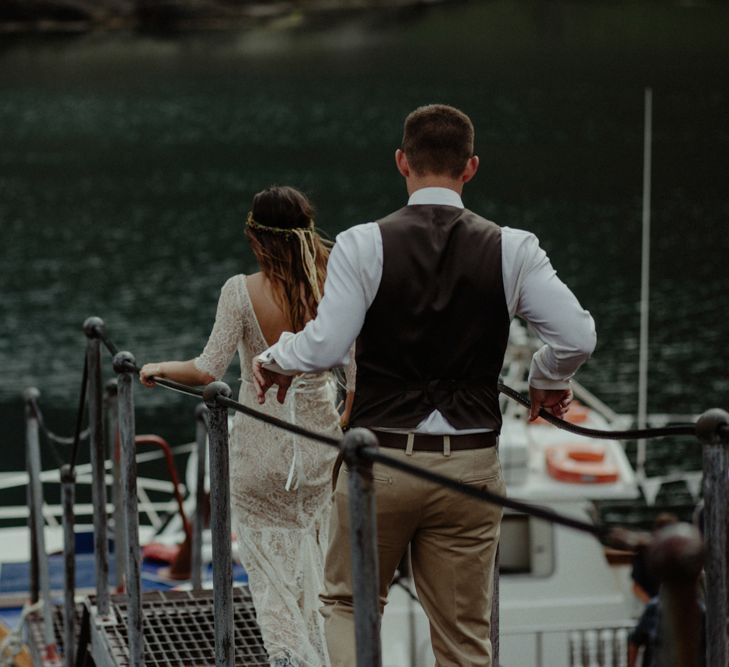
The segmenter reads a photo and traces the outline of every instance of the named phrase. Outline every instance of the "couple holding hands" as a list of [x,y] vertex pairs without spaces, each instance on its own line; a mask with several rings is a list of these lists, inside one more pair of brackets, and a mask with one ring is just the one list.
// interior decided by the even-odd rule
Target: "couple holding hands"
[[[154,375],[198,386],[222,377],[237,350],[242,371],[239,401],[318,432],[339,436],[342,424],[371,428],[389,454],[490,491],[505,494],[497,448],[501,422],[497,384],[506,349],[511,319],[517,315],[527,321],[545,344],[533,356],[529,380],[533,419],[542,407],[561,417],[573,399],[568,380],[595,349],[594,321],[555,272],[533,233],[496,225],[464,207],[460,194],[478,170],[472,121],[463,112],[444,104],[418,107],[405,119],[403,141],[394,158],[408,190],[408,205],[376,222],[357,225],[339,234],[331,253],[315,231],[311,204],[304,195],[291,187],[272,187],[255,195],[245,231],[261,272],[231,277],[222,288],[213,329],[203,353],[194,360],[145,364],[140,373],[141,382],[152,386]],[[353,667],[355,658],[346,467],[340,473],[332,496],[331,482],[336,451],[236,413],[231,438],[231,495],[240,551],[270,662],[277,667]],[[502,510],[375,464],[380,600],[383,608],[394,573],[410,545],[413,580],[430,624],[432,645],[438,666],[491,667],[490,616],[494,564]],[[330,368],[346,367],[347,397],[343,416],[336,410],[336,389]],[[266,391],[276,384],[277,400],[266,400]]]

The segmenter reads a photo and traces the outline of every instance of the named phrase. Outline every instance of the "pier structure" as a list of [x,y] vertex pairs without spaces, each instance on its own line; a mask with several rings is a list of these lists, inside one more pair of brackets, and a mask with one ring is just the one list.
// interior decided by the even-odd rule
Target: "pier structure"
[[[55,606],[50,595],[43,534],[43,507],[38,440],[39,430],[60,441],[43,423],[38,390],[25,391],[27,460],[30,480],[28,495],[31,548],[31,601],[41,607],[27,616],[28,638],[35,665],[84,665],[87,658],[102,667],[182,665],[226,667],[269,664],[248,589],[233,586],[232,572],[228,437],[228,410],[240,412],[310,440],[312,446],[339,447],[349,468],[352,562],[358,667],[381,667],[380,622],[372,466],[375,461],[472,497],[591,535],[607,546],[634,550],[646,548],[662,580],[662,621],[669,629],[662,649],[665,667],[698,667],[701,642],[696,590],[699,573],[704,568],[707,583],[705,648],[707,665],[727,665],[727,606],[726,499],[729,488],[729,413],[715,408],[703,414],[696,424],[624,431],[598,431],[565,422],[542,410],[540,416],[557,427],[594,438],[617,439],[653,438],[668,435],[695,437],[703,444],[705,469],[705,502],[704,539],[689,525],[670,526],[656,535],[620,528],[610,528],[476,488],[391,457],[378,448],[375,434],[364,429],[352,429],[341,439],[310,431],[234,401],[226,383],[214,382],[202,389],[155,377],[157,384],[196,397],[196,447],[199,458],[196,513],[191,531],[193,590],[141,593],[140,557],[133,380],[139,369],[132,353],[119,351],[109,339],[102,319],[90,318],[83,324],[88,341],[75,435],[64,444],[72,444],[71,460],[59,469],[63,487],[65,586],[63,606]],[[75,595],[73,538],[74,470],[81,441],[89,439],[92,463],[92,491],[95,507],[96,593],[78,602]],[[121,593],[110,593],[107,528],[105,460],[119,438],[120,460],[111,466],[116,475],[113,479],[115,556],[123,561]],[[214,590],[201,589],[201,545],[206,449],[215,484],[211,486]],[[117,432],[104,428],[100,354],[102,345],[111,353],[117,378],[107,395],[107,426],[113,423]],[[498,593],[494,601],[493,662],[498,665]],[[528,400],[502,383],[498,389],[510,398],[528,407]],[[605,649],[587,657],[590,667],[607,665]],[[87,403],[89,429],[80,430]],[[588,665],[576,654],[573,666]]]

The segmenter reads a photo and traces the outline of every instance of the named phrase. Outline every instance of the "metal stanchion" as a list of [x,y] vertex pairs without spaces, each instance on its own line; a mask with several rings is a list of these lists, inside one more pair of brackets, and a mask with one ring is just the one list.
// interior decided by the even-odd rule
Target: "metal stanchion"
[[[126,582],[128,597],[128,620],[129,664],[133,667],[141,667],[143,663],[143,619],[141,603],[141,584],[140,561],[139,526],[137,499],[136,448],[135,441],[135,420],[132,383],[135,372],[135,360],[130,352],[120,352],[113,358],[113,368],[118,374],[118,413],[121,447],[121,490],[124,500],[123,524],[125,528],[125,542]],[[118,553],[118,559],[123,554]]]
[[75,499],[75,471],[67,464],[61,468],[63,520],[64,545],[63,549],[64,559],[64,637],[63,650],[65,667],[75,667],[75,647],[75,560],[74,507]]
[[495,667],[499,665],[500,649],[500,549],[498,546],[494,563],[493,579],[490,635],[492,647],[492,663]]
[[211,486],[211,523],[213,559],[214,618],[216,667],[232,667],[234,663],[232,587],[231,521],[227,408],[218,404],[215,399],[219,396],[230,397],[232,392],[229,386],[222,382],[213,382],[204,389],[203,398],[209,410],[209,437],[210,475],[215,481]]
[[37,540],[38,531],[36,529],[36,525],[40,516],[42,526],[42,516],[36,508],[34,500],[34,485],[32,481],[31,450],[30,441],[38,442],[38,420],[31,406],[32,401],[37,401],[40,396],[39,389],[32,387],[24,391],[26,434],[26,467],[29,477],[26,493],[27,503],[29,510],[30,556],[30,601],[33,605],[38,602],[40,595],[39,546]]
[[97,609],[100,616],[109,616],[108,551],[105,473],[105,449],[104,444],[100,349],[101,342],[100,337],[104,329],[104,321],[97,317],[89,317],[84,323],[83,328],[87,338],[87,348],[88,386],[87,390],[89,413],[90,445],[90,454],[92,481],[92,497],[94,508],[94,527]]
[[[657,574],[661,583],[660,592],[660,628],[658,664],[664,667],[697,667],[700,663],[701,631],[701,614],[698,598],[698,580],[703,564],[703,546],[701,536],[696,528],[688,524],[677,524],[664,528],[658,532],[648,550],[649,563]],[[727,663],[708,662],[707,665],[723,665]]]
[[124,591],[125,563],[124,557],[125,551],[125,534],[123,512],[123,499],[121,473],[120,452],[118,436],[118,382],[115,377],[106,382],[104,394],[106,421],[106,441],[109,445],[107,454],[112,463],[112,489],[111,487],[113,514],[113,540],[115,560],[114,564],[115,582],[117,591]]
[[704,529],[706,552],[706,665],[729,665],[729,651],[727,645],[727,501],[729,493],[729,413],[720,409],[713,409],[704,413],[697,422],[696,433],[703,445],[703,465]]
[[196,428],[197,473],[196,484],[196,496],[195,515],[192,528],[192,586],[194,590],[202,590],[202,540],[205,517],[205,508],[206,504],[205,493],[205,486],[207,430],[206,419],[210,409],[203,403],[199,403],[195,410]]
[[32,584],[40,594],[43,603],[44,647],[44,658],[50,662],[54,662],[58,659],[53,624],[53,609],[50,588],[49,568],[45,545],[41,467],[38,419],[32,404],[39,396],[39,391],[35,388],[30,388],[25,392],[26,410],[26,446],[29,480],[29,496],[31,500],[31,530],[34,536],[30,545],[35,548],[35,562],[37,567],[38,581]]
[[372,470],[372,462],[360,456],[360,449],[364,447],[376,448],[378,444],[375,435],[366,429],[355,428],[346,433],[341,445],[344,459],[349,469],[350,536],[352,559],[352,575],[357,667],[381,667],[380,616],[378,594],[379,580],[378,569],[376,517]]

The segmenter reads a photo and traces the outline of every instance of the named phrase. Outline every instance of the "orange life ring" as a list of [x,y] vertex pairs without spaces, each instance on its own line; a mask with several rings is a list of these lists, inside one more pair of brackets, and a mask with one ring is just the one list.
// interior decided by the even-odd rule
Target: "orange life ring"
[[599,484],[612,483],[619,480],[619,472],[617,466],[607,460],[605,447],[601,445],[562,444],[548,447],[546,451],[546,463],[548,474],[558,481],[587,484]]

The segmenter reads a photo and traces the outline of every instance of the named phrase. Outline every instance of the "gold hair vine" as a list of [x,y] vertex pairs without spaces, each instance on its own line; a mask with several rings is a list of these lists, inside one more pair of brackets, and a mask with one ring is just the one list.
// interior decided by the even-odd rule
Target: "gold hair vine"
[[249,212],[246,221],[247,226],[254,230],[282,234],[288,237],[292,234],[295,234],[299,231],[314,231],[314,220],[310,218],[308,227],[286,228],[274,227],[261,224],[255,221],[251,212]]

